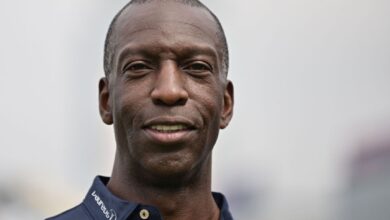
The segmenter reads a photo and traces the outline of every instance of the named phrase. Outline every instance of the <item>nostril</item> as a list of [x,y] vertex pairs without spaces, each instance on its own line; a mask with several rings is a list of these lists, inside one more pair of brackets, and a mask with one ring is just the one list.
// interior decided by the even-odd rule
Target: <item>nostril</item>
[[153,100],[153,103],[157,105],[175,106],[184,105],[185,105],[186,101],[185,99],[180,99],[174,102],[168,102],[158,99],[157,100]]
[[184,89],[176,90],[160,90],[156,89],[152,92],[151,96],[153,101],[156,105],[183,105],[187,102],[188,98],[188,94],[187,93]]

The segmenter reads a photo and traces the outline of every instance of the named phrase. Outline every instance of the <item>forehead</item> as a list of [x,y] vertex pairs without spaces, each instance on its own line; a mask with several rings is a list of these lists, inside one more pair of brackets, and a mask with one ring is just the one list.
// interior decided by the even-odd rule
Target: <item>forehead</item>
[[202,8],[189,6],[184,4],[171,1],[154,1],[154,2],[142,4],[135,4],[125,9],[118,19],[114,28],[115,33],[113,39],[115,47],[117,52],[127,45],[136,45],[139,47],[143,45],[151,45],[156,48],[163,45],[167,46],[178,45],[189,47],[196,45],[203,48],[210,47],[216,51],[220,48],[218,37],[218,28],[214,19],[208,11]]

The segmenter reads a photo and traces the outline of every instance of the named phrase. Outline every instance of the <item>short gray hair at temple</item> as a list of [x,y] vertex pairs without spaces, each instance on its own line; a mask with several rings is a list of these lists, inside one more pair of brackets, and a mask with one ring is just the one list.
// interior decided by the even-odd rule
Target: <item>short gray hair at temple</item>
[[[118,19],[126,8],[133,4],[143,4],[154,1],[156,0],[132,0],[123,7],[115,16],[111,22],[106,36],[104,48],[104,67],[105,75],[107,76],[112,72],[113,59],[115,52],[115,47],[112,41],[112,37],[114,32],[114,27]],[[206,6],[198,0],[171,0],[173,1],[187,5],[193,7],[198,7],[204,9],[209,12],[214,19],[217,25],[218,31],[217,36],[222,46],[222,70],[226,77],[227,76],[229,65],[229,55],[227,42],[225,34],[222,26],[219,20],[215,14]],[[161,1],[163,0],[158,0]]]

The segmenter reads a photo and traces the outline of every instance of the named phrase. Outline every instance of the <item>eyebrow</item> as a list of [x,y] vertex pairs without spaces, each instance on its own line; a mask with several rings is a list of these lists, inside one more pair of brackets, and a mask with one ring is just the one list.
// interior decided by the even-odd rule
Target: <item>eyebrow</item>
[[160,46],[156,46],[152,44],[146,45],[136,45],[132,44],[134,45],[129,45],[125,47],[125,48],[118,52],[118,63],[122,62],[124,58],[134,55],[138,55],[147,57],[158,58],[160,54],[166,51],[170,51],[174,54],[178,56],[191,57],[201,55],[205,55],[217,59],[219,58],[218,53],[213,47],[206,45],[193,45],[183,46],[179,49],[174,47],[169,48],[169,47]]

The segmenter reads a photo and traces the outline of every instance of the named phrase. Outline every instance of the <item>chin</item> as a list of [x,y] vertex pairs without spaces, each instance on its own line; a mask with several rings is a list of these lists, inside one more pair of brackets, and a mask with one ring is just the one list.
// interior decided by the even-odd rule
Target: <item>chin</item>
[[199,166],[196,166],[197,162],[188,158],[168,158],[164,157],[166,158],[161,158],[151,161],[143,166],[148,174],[150,183],[154,182],[154,184],[170,186],[175,186],[180,185],[193,180],[197,173],[199,173],[199,169],[196,168]]

